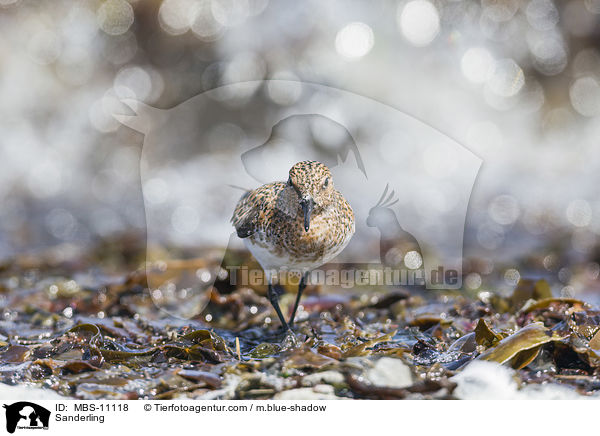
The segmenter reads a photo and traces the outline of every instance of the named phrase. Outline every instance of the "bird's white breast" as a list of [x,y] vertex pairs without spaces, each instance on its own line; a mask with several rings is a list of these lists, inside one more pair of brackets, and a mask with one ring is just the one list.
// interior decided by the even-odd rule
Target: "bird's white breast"
[[251,238],[245,238],[244,242],[246,246],[262,267],[264,270],[279,270],[286,268],[291,270],[295,269],[303,271],[309,271],[331,261],[347,246],[351,239],[354,232],[354,227],[352,231],[348,234],[343,243],[332,247],[324,252],[322,256],[314,260],[300,260],[297,256],[285,251],[279,250],[264,238],[257,237],[257,239]]

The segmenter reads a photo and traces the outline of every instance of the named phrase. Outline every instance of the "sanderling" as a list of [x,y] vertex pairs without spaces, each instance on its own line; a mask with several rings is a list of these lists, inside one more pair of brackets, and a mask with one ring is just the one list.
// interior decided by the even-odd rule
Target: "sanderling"
[[[325,165],[316,161],[301,161],[290,168],[288,181],[269,183],[245,193],[239,201],[233,214],[232,221],[239,237],[243,239],[247,247],[263,268],[268,285],[268,296],[286,332],[293,324],[295,315],[310,271],[330,261],[340,253],[349,242],[355,230],[353,210],[341,193],[334,189],[331,172]],[[300,271],[302,275],[299,284],[295,304],[288,324],[282,314],[278,301],[281,291],[273,282],[283,268]]]

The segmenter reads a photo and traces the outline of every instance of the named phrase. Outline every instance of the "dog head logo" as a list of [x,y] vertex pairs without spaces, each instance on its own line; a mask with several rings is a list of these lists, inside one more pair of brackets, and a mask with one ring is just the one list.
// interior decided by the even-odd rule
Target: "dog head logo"
[[[177,287],[187,286],[187,298],[193,298],[177,316],[189,317],[200,313],[207,300],[202,290],[193,288],[200,282],[208,290],[222,270],[212,269],[202,261],[182,260],[183,255],[203,247],[215,247],[212,252],[219,263],[227,250],[242,247],[229,221],[236,203],[244,191],[272,181],[286,181],[292,164],[305,160],[317,160],[331,168],[336,187],[352,205],[356,219],[356,231],[350,243],[334,261],[348,265],[389,265],[422,272],[422,284],[429,289],[457,289],[461,287],[463,235],[470,195],[482,160],[460,144],[414,117],[372,99],[339,89],[311,83],[280,80],[267,80],[226,85],[203,93],[167,110],[154,108],[133,100],[123,101],[135,114],[114,115],[121,123],[144,134],[140,171],[146,211],[148,254],[148,285],[163,297],[173,289],[167,269],[190,267],[193,271]],[[158,305],[167,311],[183,305],[165,302]],[[275,90],[278,96],[293,96],[293,99],[268,98]],[[405,245],[391,247],[396,239]]]
[[32,429],[40,428],[41,429],[48,429],[50,415],[50,411],[34,403],[22,401],[24,402],[17,402],[10,405],[4,404],[6,419],[6,428],[9,433],[14,433],[17,428]]

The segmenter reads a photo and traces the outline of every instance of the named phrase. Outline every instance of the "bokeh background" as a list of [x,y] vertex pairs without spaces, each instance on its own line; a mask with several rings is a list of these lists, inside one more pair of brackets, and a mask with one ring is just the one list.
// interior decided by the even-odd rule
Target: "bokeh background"
[[[125,235],[144,236],[144,201],[138,169],[143,135],[119,124],[111,115],[122,110],[120,99],[133,98],[166,109],[219,85],[247,80],[279,78],[303,80],[338,87],[381,101],[416,117],[468,147],[484,161],[472,197],[466,226],[465,254],[466,288],[483,291],[488,283],[509,289],[523,276],[547,276],[556,293],[594,298],[599,276],[600,199],[597,194],[600,180],[600,52],[600,0],[313,1],[223,0],[144,0],[70,1],[0,0],[0,259],[5,260],[24,253],[38,253],[52,246],[56,257]],[[292,105],[297,97],[256,89],[281,107]],[[374,152],[389,153],[393,143],[373,144]],[[398,171],[411,162],[398,162]],[[236,129],[234,139],[243,142]]]

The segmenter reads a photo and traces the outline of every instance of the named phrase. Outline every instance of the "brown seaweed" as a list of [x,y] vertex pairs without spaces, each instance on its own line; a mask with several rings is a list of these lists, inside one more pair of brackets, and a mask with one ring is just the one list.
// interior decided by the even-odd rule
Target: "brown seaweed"
[[[271,398],[286,390],[328,383],[336,397],[377,399],[452,398],[454,385],[448,380],[475,359],[497,362],[514,368],[522,384],[556,382],[569,385],[588,395],[600,389],[600,310],[576,298],[551,296],[547,282],[522,279],[510,297],[482,293],[476,296],[455,292],[415,292],[399,289],[389,291],[347,290],[342,294],[332,287],[307,287],[301,319],[297,319],[295,342],[282,332],[262,288],[252,289],[218,280],[214,289],[208,290],[206,311],[192,319],[171,318],[158,310],[147,286],[144,269],[132,269],[116,278],[103,276],[82,280],[81,263],[51,266],[29,260],[7,266],[0,274],[1,292],[7,301],[0,327],[0,381],[13,384],[27,383],[78,399],[258,398]],[[402,389],[372,383],[367,374],[381,358],[401,359],[411,370],[413,384]],[[181,288],[177,277],[194,275],[195,269],[209,267],[206,261],[192,257],[166,266],[176,294]],[[283,294],[280,301],[284,311],[293,304],[293,293]],[[158,265],[154,275],[162,274]]]
[[516,369],[520,369],[527,365],[537,356],[540,346],[553,341],[559,341],[563,340],[568,336],[562,335],[545,328],[542,324],[535,323],[527,326],[499,341],[497,345],[487,350],[477,358],[481,360],[492,361],[500,363],[508,363]]

